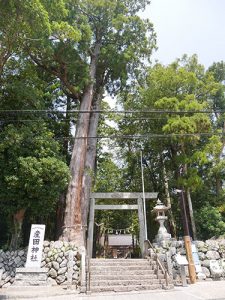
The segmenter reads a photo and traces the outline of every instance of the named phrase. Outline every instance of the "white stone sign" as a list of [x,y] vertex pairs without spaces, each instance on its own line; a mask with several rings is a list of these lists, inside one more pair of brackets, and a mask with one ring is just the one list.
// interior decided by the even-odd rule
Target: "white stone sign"
[[187,262],[186,256],[182,255],[181,256],[178,252],[178,255],[177,253],[175,257],[177,262],[179,265],[188,265],[188,260]]
[[26,263],[25,267],[28,268],[28,267],[35,268],[39,268],[41,267],[41,263],[42,255],[43,245],[45,230],[45,225],[33,224],[32,223],[31,229],[29,243],[27,257]]
[[195,244],[190,245],[192,246],[192,254],[194,262],[195,268],[198,278],[202,277],[201,278],[205,277],[205,275],[203,274],[201,265],[198,253],[198,251]]
[[195,244],[190,245],[192,246],[192,254],[195,266],[195,268],[197,273],[202,272],[201,264],[199,258],[198,252]]

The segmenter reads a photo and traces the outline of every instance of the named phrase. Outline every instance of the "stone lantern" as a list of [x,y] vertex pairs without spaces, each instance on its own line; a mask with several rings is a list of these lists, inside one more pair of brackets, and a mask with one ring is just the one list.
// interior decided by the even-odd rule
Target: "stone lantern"
[[170,208],[166,207],[158,198],[156,206],[153,209],[153,211],[156,215],[155,221],[159,222],[160,227],[159,228],[158,233],[155,238],[155,242],[160,244],[165,241],[167,241],[171,239],[171,235],[167,232],[167,230],[164,225],[164,222],[169,218],[165,215],[166,211]]

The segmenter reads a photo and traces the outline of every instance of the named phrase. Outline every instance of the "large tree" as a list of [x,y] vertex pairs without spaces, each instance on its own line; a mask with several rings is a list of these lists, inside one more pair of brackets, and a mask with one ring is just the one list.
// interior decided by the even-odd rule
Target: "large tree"
[[[30,40],[26,45],[25,49],[37,66],[59,79],[61,83],[61,87],[64,92],[74,103],[78,103],[80,111],[76,125],[76,133],[70,165],[72,177],[66,198],[65,221],[63,233],[63,239],[74,240],[80,245],[84,244],[84,236],[82,230],[87,223],[87,217],[89,190],[84,189],[90,185],[90,178],[87,178],[93,169],[96,150],[96,143],[89,143],[88,135],[96,135],[99,115],[93,114],[91,118],[91,110],[99,110],[105,89],[114,93],[132,83],[141,70],[145,58],[150,56],[155,40],[152,25],[148,20],[142,20],[137,14],[140,10],[145,8],[149,1],[110,1],[103,0],[95,1],[91,0],[81,1],[70,0],[64,1],[57,1],[53,4],[48,1],[39,1],[48,15],[51,33],[47,36],[43,36],[41,41]],[[55,5],[60,5],[61,14],[57,12]],[[84,179],[85,161],[88,171]],[[89,153],[86,157],[88,147]]]
[[[57,0],[53,2],[48,0],[22,1],[7,1],[1,0],[0,5],[1,10],[0,35],[1,50],[0,55],[0,76],[8,60],[13,59],[17,60],[21,55],[27,59],[31,59],[36,67],[42,69],[43,75],[56,89],[62,91],[65,97],[61,97],[65,103],[64,107],[68,110],[76,106],[80,111],[76,125],[76,133],[70,165],[72,177],[66,198],[65,221],[63,233],[63,239],[74,240],[79,244],[84,244],[84,236],[81,228],[87,224],[88,203],[91,180],[90,175],[93,170],[96,152],[96,141],[86,137],[96,135],[98,124],[98,114],[94,113],[91,116],[91,110],[99,110],[103,96],[106,90],[113,94],[133,83],[135,79],[142,71],[143,62],[150,55],[155,43],[155,38],[152,25],[148,20],[142,20],[137,14],[150,2],[146,0],[133,1],[91,0],[80,1],[76,0]],[[69,135],[71,114],[67,114],[68,121],[63,130],[65,134]],[[68,150],[69,144],[65,140],[64,151]],[[87,172],[83,178],[85,167]]]
[[[164,185],[164,193],[167,194],[168,187],[166,187],[164,178],[165,176],[164,172],[170,175],[169,187],[181,187],[185,188],[192,227],[194,238],[196,237],[194,215],[192,207],[191,191],[195,191],[200,187],[203,181],[201,177],[199,159],[206,154],[204,147],[208,141],[207,134],[211,134],[213,127],[211,116],[207,111],[211,109],[211,100],[221,88],[221,84],[217,83],[211,72],[205,72],[204,67],[199,64],[196,56],[189,57],[185,56],[183,58],[174,62],[167,66],[157,64],[150,68],[145,82],[139,86],[139,92],[135,94],[131,94],[126,97],[125,108],[143,110],[142,114],[139,113],[138,118],[125,118],[121,123],[120,129],[127,131],[130,127],[130,134],[142,133],[146,137],[142,139],[141,146],[144,151],[149,167],[155,171],[150,173],[152,183],[161,191]],[[179,173],[181,165],[183,166],[183,176],[181,178]],[[151,114],[143,111],[153,110]],[[132,145],[136,145],[133,141]]]
[[[139,2],[113,1],[88,1],[84,4],[83,0],[78,6],[78,10],[89,16],[89,22],[92,33],[92,42],[89,46],[90,58],[89,70],[90,74],[90,81],[86,88],[81,100],[80,110],[90,110],[92,105],[95,110],[99,110],[105,86],[110,86],[114,89],[113,83],[117,83],[117,89],[127,84],[128,80],[132,80],[132,78],[139,69],[141,61],[145,55],[150,55],[152,47],[152,35],[149,40],[146,35],[148,33],[152,34],[152,27],[150,23],[142,21],[136,14],[140,8],[146,6],[146,1]],[[68,190],[67,197],[65,223],[66,229],[64,233],[68,239],[75,239],[80,244],[84,244],[84,235],[79,226],[87,225],[87,214],[90,186],[91,182],[87,180],[83,179],[85,164],[85,159],[87,162],[86,167],[86,178],[93,169],[96,150],[96,146],[93,142],[89,143],[88,151],[88,156],[86,156],[87,144],[87,140],[79,138],[90,136],[95,136],[97,132],[97,116],[93,115],[90,122],[86,121],[90,115],[81,113],[79,117],[79,122],[77,125],[75,143],[71,161],[72,179]],[[82,198],[82,188],[85,191]],[[82,220],[82,213],[84,217]]]

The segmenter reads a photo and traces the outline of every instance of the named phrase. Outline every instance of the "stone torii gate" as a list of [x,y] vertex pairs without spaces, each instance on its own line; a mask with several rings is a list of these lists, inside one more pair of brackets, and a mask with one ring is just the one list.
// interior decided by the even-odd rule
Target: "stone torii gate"
[[[114,193],[92,193],[90,199],[89,223],[88,230],[88,234],[87,253],[90,258],[92,257],[93,247],[93,242],[94,222],[95,210],[138,210],[139,226],[139,230],[140,248],[143,255],[144,249],[145,232],[144,221],[143,198],[143,193],[116,192]],[[132,205],[123,204],[117,205],[113,205],[109,204],[105,205],[100,205],[96,204],[96,200],[101,200],[99,199],[106,200],[131,200],[136,199],[138,204]],[[145,199],[148,200],[153,199],[157,199],[158,193],[145,193]]]

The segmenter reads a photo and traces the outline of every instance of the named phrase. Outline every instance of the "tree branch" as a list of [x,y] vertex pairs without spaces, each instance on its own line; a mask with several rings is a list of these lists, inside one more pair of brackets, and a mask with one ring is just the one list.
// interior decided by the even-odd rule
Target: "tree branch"
[[60,79],[62,85],[62,89],[65,94],[70,97],[77,101],[78,100],[80,101],[81,98],[81,94],[76,91],[73,85],[69,83],[66,72],[65,67],[61,62],[60,67],[58,70],[57,68],[52,66],[48,66],[35,57],[32,53],[29,53],[29,54],[31,58],[39,67],[52,74],[58,78]]

